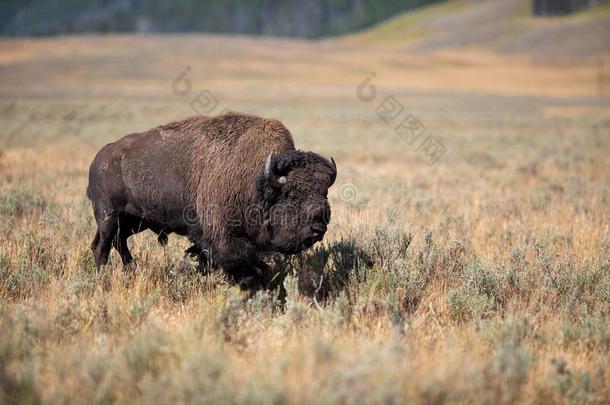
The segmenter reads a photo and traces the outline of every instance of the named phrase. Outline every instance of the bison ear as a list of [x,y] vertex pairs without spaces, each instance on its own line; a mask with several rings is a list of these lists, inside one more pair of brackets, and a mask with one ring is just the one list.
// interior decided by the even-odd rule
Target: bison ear
[[333,168],[334,169],[333,172],[331,176],[331,186],[333,185],[336,179],[337,173],[337,167],[335,161],[333,157],[331,157],[331,160]]
[[275,156],[272,151],[268,156],[265,164],[264,173],[265,180],[268,185],[274,188],[281,188],[286,182],[286,176],[278,176],[275,172]]

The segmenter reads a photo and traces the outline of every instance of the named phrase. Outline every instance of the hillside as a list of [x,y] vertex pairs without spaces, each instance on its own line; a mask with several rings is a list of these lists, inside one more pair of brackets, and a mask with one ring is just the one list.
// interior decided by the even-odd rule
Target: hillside
[[531,2],[527,0],[500,0],[490,1],[458,0],[422,8],[415,11],[402,14],[371,28],[343,38],[353,43],[360,42],[379,45],[383,44],[397,45],[406,51],[430,51],[446,49],[481,48],[509,54],[520,54],[545,59],[593,57],[610,53],[610,3],[603,4],[566,16],[544,17],[533,17],[531,11]]

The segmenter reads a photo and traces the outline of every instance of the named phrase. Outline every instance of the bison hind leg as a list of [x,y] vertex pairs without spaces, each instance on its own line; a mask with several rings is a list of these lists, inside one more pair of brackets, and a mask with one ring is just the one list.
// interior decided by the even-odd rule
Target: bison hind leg
[[100,235],[99,230],[96,230],[96,233],[94,238],[91,244],[91,249],[95,254],[95,251],[100,240]]
[[96,229],[96,233],[93,240],[91,244],[91,250],[95,259],[96,267],[99,271],[99,269],[101,265],[98,257],[98,248],[100,241],[100,233],[98,229]]
[[121,257],[122,263],[126,266],[133,262],[133,258],[129,250],[127,240],[133,233],[126,229],[122,229],[119,223],[119,229],[115,238],[113,238],[113,246],[119,253]]
[[108,210],[108,213],[104,212],[96,211],[96,220],[98,227],[95,238],[92,243],[92,248],[96,264],[98,271],[103,265],[107,264],[109,255],[117,229],[117,218],[113,210]]
[[128,238],[133,235],[138,233],[148,228],[141,219],[132,215],[125,213],[121,213],[118,218],[118,227],[115,238],[113,238],[113,246],[118,252],[121,258],[123,265],[127,266],[133,262],[133,256],[132,256],[128,246]]

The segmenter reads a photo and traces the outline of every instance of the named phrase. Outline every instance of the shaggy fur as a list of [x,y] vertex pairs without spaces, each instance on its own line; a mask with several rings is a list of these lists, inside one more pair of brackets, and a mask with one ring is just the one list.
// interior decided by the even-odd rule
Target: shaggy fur
[[[307,248],[322,239],[331,215],[326,193],[336,178],[336,165],[314,153],[295,150],[290,132],[277,120],[236,113],[229,113],[214,117],[193,117],[158,127],[142,133],[131,134],[101,149],[91,164],[87,194],[91,201],[98,228],[92,247],[98,268],[106,263],[111,247],[116,247],[125,265],[133,261],[126,242],[128,237],[148,228],[159,234],[159,243],[166,243],[168,234],[175,233],[186,236],[194,243],[188,252],[198,254],[202,261],[214,267],[222,267],[237,280],[256,276],[263,267],[262,256],[275,252],[291,254]],[[286,180],[283,186],[265,176],[264,167],[270,153],[271,178]]]

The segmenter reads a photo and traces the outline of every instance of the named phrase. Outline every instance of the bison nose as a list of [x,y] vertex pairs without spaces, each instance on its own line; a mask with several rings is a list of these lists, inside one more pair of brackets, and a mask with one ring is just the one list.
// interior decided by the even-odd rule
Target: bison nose
[[321,225],[311,225],[310,228],[310,230],[312,234],[315,238],[321,238],[324,234],[326,231],[326,227]]

